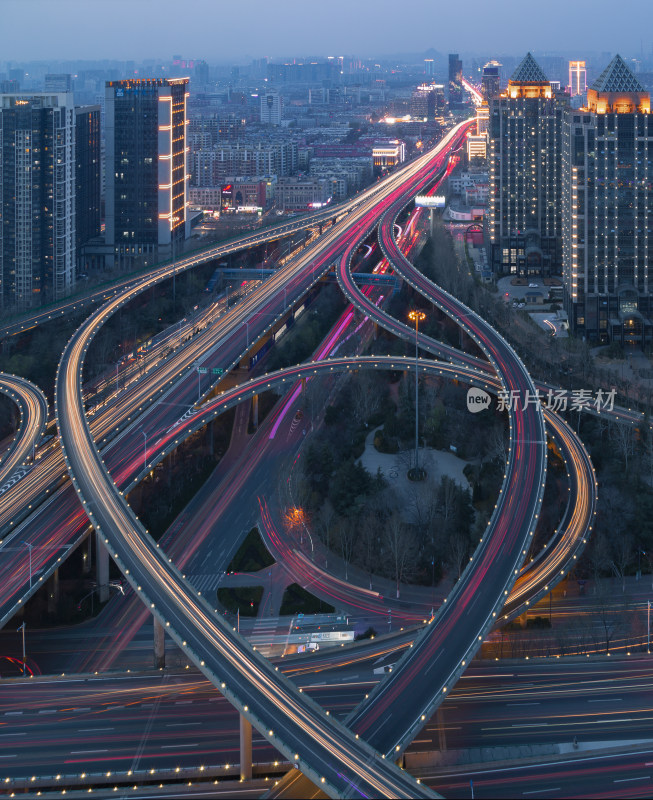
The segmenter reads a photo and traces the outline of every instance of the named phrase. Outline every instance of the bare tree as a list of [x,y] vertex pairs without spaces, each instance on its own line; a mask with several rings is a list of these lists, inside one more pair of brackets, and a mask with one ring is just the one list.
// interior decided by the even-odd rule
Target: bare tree
[[335,533],[340,553],[345,565],[345,580],[348,580],[348,569],[353,557],[357,537],[356,526],[356,521],[348,518],[342,518],[337,524]]
[[611,566],[615,576],[621,578],[622,584],[622,593],[626,591],[625,577],[628,567],[632,561],[634,553],[632,536],[628,533],[622,533],[612,544],[612,553]]
[[414,534],[411,529],[404,525],[399,514],[395,513],[390,516],[385,527],[383,540],[390,562],[393,578],[396,584],[396,597],[400,598],[400,583],[410,578],[414,574],[417,564],[418,547]]
[[456,570],[458,579],[460,579],[463,569],[469,557],[469,542],[463,536],[455,532],[449,538],[448,543],[452,569]]
[[381,522],[378,516],[370,510],[361,520],[359,537],[358,542],[360,550],[359,556],[361,565],[368,574],[369,578],[369,587],[372,588],[372,574],[379,561],[379,533],[381,526]]
[[356,379],[353,383],[351,396],[353,412],[356,419],[365,425],[369,419],[380,410],[382,404],[383,396],[382,388],[377,375],[366,373],[358,375]]
[[629,457],[633,455],[635,442],[634,431],[632,425],[616,422],[611,425],[610,436],[624,462],[626,473],[628,470]]
[[450,477],[445,475],[442,478],[438,495],[438,500],[440,512],[442,517],[444,531],[448,532],[450,524],[455,512],[456,504],[458,498],[457,483]]
[[425,482],[410,485],[409,489],[408,498],[406,504],[406,509],[410,519],[414,524],[423,529],[431,529],[438,512],[437,493],[437,484],[434,478],[434,467],[428,471],[428,476]]
[[331,546],[331,535],[337,519],[337,515],[328,497],[323,504],[319,512],[318,523],[317,528],[322,539],[326,547],[326,565],[328,568],[328,557]]
[[598,585],[602,572],[610,567],[610,547],[605,534],[600,532],[593,539],[591,549],[589,555],[589,560],[594,582],[594,593],[596,594],[598,590]]
[[486,447],[484,457],[490,461],[498,461],[505,465],[508,459],[508,443],[504,424],[495,424],[491,428],[486,441]]
[[622,611],[621,607],[615,607],[613,600],[613,596],[608,581],[601,580],[597,582],[594,610],[594,615],[597,622],[602,633],[602,638],[606,653],[609,653],[610,645],[619,624],[619,617]]

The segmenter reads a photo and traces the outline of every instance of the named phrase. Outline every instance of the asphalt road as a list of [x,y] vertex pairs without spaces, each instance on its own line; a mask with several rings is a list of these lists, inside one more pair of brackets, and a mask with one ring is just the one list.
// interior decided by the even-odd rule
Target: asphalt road
[[[113,556],[130,582],[169,632],[188,652],[193,660],[217,686],[227,687],[232,699],[253,724],[270,738],[310,776],[337,794],[354,787],[355,793],[405,793],[409,796],[427,793],[388,760],[377,759],[369,748],[305,701],[301,704],[299,696],[270,669],[264,660],[239,639],[192,589],[148,537],[114,485],[95,447],[85,420],[80,382],[84,358],[89,343],[101,325],[127,300],[123,297],[104,306],[82,326],[69,342],[60,364],[56,387],[57,410],[62,446],[73,482],[96,529],[102,532]],[[272,315],[279,313],[281,280],[275,286],[276,274],[266,285]],[[360,221],[378,212],[378,202],[370,201],[357,212]],[[322,245],[327,263],[339,246],[338,239]],[[301,259],[307,268],[301,278],[315,280],[315,267]],[[422,162],[415,162],[398,180],[418,172]],[[239,307],[243,321],[252,319],[252,310]],[[397,181],[391,180],[385,185],[391,187]]]
[[[202,766],[223,767],[239,760],[238,713],[200,674],[149,674],[7,681],[0,684],[0,741],[3,758],[0,762],[0,779],[50,775],[135,770]],[[535,744],[558,744],[568,751],[575,735],[583,748],[595,742],[613,741],[615,747],[633,740],[650,738],[653,691],[653,663],[648,657],[633,659],[552,660],[473,664],[408,753],[438,749],[442,729],[448,750]],[[342,718],[379,679],[373,673],[379,662],[373,660],[364,664],[344,665],[325,673],[303,675],[295,679],[316,701]],[[460,768],[441,769],[436,786],[447,797],[461,796],[456,785]],[[273,763],[280,755],[256,732],[254,736],[254,762]],[[542,788],[540,766],[514,768],[513,772],[529,786]],[[620,777],[619,758],[609,758],[599,788]],[[575,792],[577,776],[570,767],[559,796],[585,796]],[[486,774],[496,780],[493,791],[501,791],[501,773],[493,770],[491,762],[474,770],[474,776]],[[513,796],[510,781],[499,796]],[[420,776],[433,775],[433,770],[419,770]]]
[[48,404],[43,392],[35,385],[26,379],[5,373],[0,373],[0,392],[8,397],[17,405],[20,415],[20,421],[19,426],[6,451],[0,455],[0,498],[8,488],[8,482],[15,472],[34,452],[42,435],[48,420]]

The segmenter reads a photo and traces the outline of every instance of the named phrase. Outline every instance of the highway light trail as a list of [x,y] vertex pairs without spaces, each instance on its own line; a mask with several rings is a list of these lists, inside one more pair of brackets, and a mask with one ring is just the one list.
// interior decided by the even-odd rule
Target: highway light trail
[[35,448],[39,441],[47,423],[48,413],[48,404],[43,392],[31,382],[23,378],[5,373],[0,373],[0,392],[10,398],[18,407],[20,414],[20,420],[19,427],[6,452],[0,456],[0,493],[7,488],[6,484],[15,472],[30,456],[34,456]]
[[[390,759],[377,759],[372,749],[295,694],[289,686],[221,620],[216,620],[212,611],[147,536],[112,481],[95,448],[84,414],[81,381],[83,361],[90,342],[103,323],[129,298],[150,284],[146,284],[101,308],[78,330],[66,349],[58,374],[56,399],[63,446],[73,481],[95,526],[140,597],[190,657],[270,741],[324,787],[337,794],[348,794],[354,784],[358,795],[421,796],[425,790],[393,766]],[[321,240],[321,259],[317,265],[304,256],[294,276],[273,277],[232,315],[232,321],[239,326],[245,349],[249,346],[249,324],[267,314],[278,319],[284,287],[301,278],[315,281],[336,257],[349,261],[352,253],[351,229],[356,233],[356,244],[374,226],[387,206],[406,193],[418,189],[431,170],[430,161],[448,148],[456,136],[451,135],[427,158],[420,159],[396,175],[359,206],[344,226],[334,229]],[[494,339],[471,317],[462,326],[476,326],[496,364],[503,363],[501,370],[507,384],[529,381],[501,341]],[[531,453],[530,461],[522,456],[531,496],[518,510],[521,528],[530,526],[529,511],[539,503],[538,467],[544,463]],[[542,421],[525,415],[525,421],[517,415],[513,421],[517,442],[525,445],[524,438],[544,445]],[[450,298],[445,298],[457,315],[461,311]],[[497,550],[487,546],[489,560],[497,555]]]
[[[62,445],[74,485],[96,530],[103,535],[112,555],[136,590],[169,632],[199,667],[257,728],[314,780],[336,795],[345,794],[355,783],[358,796],[429,796],[429,792],[395,767],[389,759],[380,759],[369,747],[304,699],[221,620],[187,583],[147,535],[108,474],[95,447],[84,413],[81,381],[84,358],[90,343],[99,329],[125,302],[126,297],[110,301],[87,320],[71,339],[61,360],[57,377],[56,398]],[[430,153],[394,176],[383,185],[386,193],[419,171],[434,155]],[[357,208],[351,220],[355,229],[360,219],[371,213],[378,216],[383,207],[377,196]],[[261,288],[279,305],[280,286],[272,279]],[[323,245],[328,260],[340,244]]]

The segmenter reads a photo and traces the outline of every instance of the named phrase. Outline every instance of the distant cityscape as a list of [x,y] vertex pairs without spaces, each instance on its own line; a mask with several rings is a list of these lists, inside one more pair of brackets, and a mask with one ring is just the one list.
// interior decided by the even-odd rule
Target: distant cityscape
[[[186,241],[209,235],[195,230],[201,220],[218,228],[236,214],[258,217],[299,212],[344,200],[433,141],[453,117],[468,113],[474,98],[464,88],[462,59],[453,54],[395,66],[350,57],[276,63],[260,58],[248,66],[218,67],[176,55],[167,63],[61,64],[70,71],[53,73],[42,64],[7,65],[0,75],[3,174],[2,305],[9,312],[33,308],[68,296],[79,282],[106,269],[134,270],[183,252]],[[623,118],[594,116],[635,110],[646,115],[653,78],[653,61],[641,57],[615,63],[607,52],[583,61],[546,56],[519,66],[514,58],[469,61],[465,79],[479,88],[482,100],[476,111],[476,129],[468,137],[465,162],[450,184],[469,211],[451,210],[461,219],[487,217],[485,232],[491,274],[564,274],[565,305],[573,329],[596,340],[651,337],[648,325],[633,321],[636,330],[621,331],[613,326],[625,302],[648,318],[647,236],[638,236],[636,249],[626,255],[620,243],[618,268],[637,294],[619,305],[616,285],[607,275],[604,256],[648,217],[648,192],[641,188],[636,198],[638,219],[619,208],[619,226],[603,239],[605,216],[595,205],[610,205],[607,152],[612,128],[595,153],[596,126]],[[598,216],[588,222],[597,239],[580,230],[569,201],[578,191],[576,207]],[[531,149],[536,168],[526,177],[517,157],[523,146]],[[588,86],[609,68],[600,85],[612,83],[602,104]],[[634,153],[627,179],[636,183],[648,174]],[[642,117],[631,145],[645,150],[646,118]],[[583,155],[573,150],[570,135],[582,124]],[[536,119],[528,121],[525,100],[540,97]],[[598,168],[605,174],[596,178],[599,189],[585,183],[585,174]],[[630,104],[613,106],[615,91],[629,92]],[[531,138],[522,139],[523,125],[530,125]],[[167,140],[159,134],[170,125],[171,135]],[[167,175],[159,175],[165,159]]]

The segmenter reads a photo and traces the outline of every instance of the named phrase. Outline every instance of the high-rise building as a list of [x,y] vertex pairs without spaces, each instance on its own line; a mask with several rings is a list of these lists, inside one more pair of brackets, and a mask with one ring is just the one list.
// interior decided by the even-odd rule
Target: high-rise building
[[198,85],[202,86],[206,86],[209,82],[209,67],[206,61],[201,60],[196,62],[194,66],[194,79]]
[[260,119],[261,123],[279,126],[281,124],[283,105],[283,99],[277,91],[271,90],[272,91],[262,92],[260,98]]
[[438,113],[438,109],[444,104],[443,89],[443,85],[431,84],[423,84],[416,87],[411,94],[410,109],[410,115],[415,119],[427,121],[432,121]]
[[83,246],[93,239],[101,235],[101,130],[100,126],[101,110],[99,105],[78,107],[75,110],[75,121],[76,131],[75,135],[76,205],[76,255],[77,273],[85,273],[87,269],[87,260],[83,255]]
[[488,105],[484,103],[476,108],[476,135],[484,135],[487,137],[489,130],[489,109]]
[[582,96],[587,92],[586,74],[586,61],[569,61],[569,92],[571,97]]
[[72,94],[67,93],[0,94],[0,304],[4,307],[27,309],[66,296],[73,287],[75,279],[76,210],[75,205],[75,113]]
[[45,92],[69,92],[73,91],[73,79],[71,74],[45,74],[44,86]]
[[489,242],[490,258],[494,271],[524,275],[549,274],[561,269],[561,135],[564,104],[552,91],[550,82],[529,52],[514,72],[504,93],[490,100],[489,143],[489,205],[486,220],[486,234]]
[[188,188],[187,159],[187,114],[188,78],[169,79],[135,79],[107,82],[105,93],[106,187],[105,232],[106,244],[113,248],[113,257],[121,267],[146,265],[160,258],[168,258],[181,252],[183,240],[189,235],[190,221],[187,211]]
[[0,80],[0,94],[11,93],[18,93],[20,90],[20,85],[19,81],[15,80]]
[[462,67],[462,63],[457,54],[449,54],[448,61],[448,101],[451,107],[461,106],[463,100]]
[[653,118],[650,113],[650,96],[621,57],[617,54],[588,91],[587,106],[580,109],[568,108],[565,113],[563,156],[563,265],[564,301],[572,331],[591,340],[644,344],[653,341],[653,272],[649,267],[653,246]]
[[427,77],[433,77],[435,73],[435,64],[434,59],[430,58],[426,58],[428,59],[424,59],[424,72]]
[[501,64],[495,61],[490,61],[483,67],[481,81],[481,94],[483,99],[486,103],[492,98],[500,95],[500,70]]

